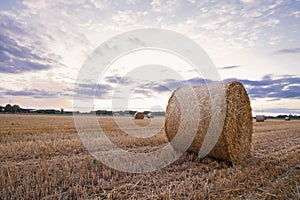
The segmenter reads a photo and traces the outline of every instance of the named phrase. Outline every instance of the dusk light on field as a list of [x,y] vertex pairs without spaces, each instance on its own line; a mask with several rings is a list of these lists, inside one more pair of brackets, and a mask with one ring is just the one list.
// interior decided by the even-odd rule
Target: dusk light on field
[[81,0],[68,1],[56,0],[0,0],[0,199],[139,199],[148,200],[193,199],[197,200],[210,199],[300,199],[300,22],[300,0]]

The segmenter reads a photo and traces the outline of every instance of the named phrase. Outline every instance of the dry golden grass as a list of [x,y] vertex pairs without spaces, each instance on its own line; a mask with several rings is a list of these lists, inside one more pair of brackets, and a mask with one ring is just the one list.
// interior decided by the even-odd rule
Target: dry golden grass
[[[260,199],[300,199],[300,121],[288,121],[268,120],[262,124],[254,122],[254,143],[252,157],[242,164],[231,167],[223,163],[207,158],[200,160],[192,154],[186,154],[170,166],[151,173],[139,174],[131,174],[117,171],[98,163],[94,164],[93,159],[82,144],[74,126],[72,116],[44,115],[0,115],[0,199],[128,199]],[[133,151],[146,151],[153,150],[162,146],[168,141],[162,130],[157,136],[146,139],[135,139],[121,132],[119,128],[112,121],[110,117],[100,117],[99,121],[111,140],[123,148]],[[136,122],[141,126],[147,125],[149,118]],[[160,128],[159,122],[156,128]],[[127,129],[133,129],[129,125]]]

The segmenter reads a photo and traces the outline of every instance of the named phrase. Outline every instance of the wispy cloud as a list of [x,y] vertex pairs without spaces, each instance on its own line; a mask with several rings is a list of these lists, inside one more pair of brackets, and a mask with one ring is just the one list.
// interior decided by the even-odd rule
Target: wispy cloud
[[80,98],[90,98],[95,97],[105,99],[110,97],[110,93],[113,91],[113,87],[109,84],[77,84],[75,88],[73,89],[67,89],[66,92],[68,93],[72,93],[70,94],[75,96],[73,97]]
[[291,98],[300,99],[300,77],[287,76],[280,78],[273,78],[269,76],[265,76],[262,80],[258,80],[238,79],[227,79],[223,81],[227,82],[237,80],[244,84],[249,95],[251,99],[264,98],[273,98],[277,99],[286,98]]
[[[287,114],[300,113],[300,109],[298,108],[267,108],[263,109],[264,112],[269,113],[278,113]],[[258,110],[254,110],[254,112],[259,112],[263,111],[260,109]]]
[[232,66],[218,67],[218,69],[224,70],[233,69],[241,67],[240,65],[234,65]]
[[275,52],[274,54],[295,54],[300,53],[300,48],[289,48],[287,49],[282,49]]
[[[264,76],[261,80],[257,80],[241,79],[233,78],[225,79],[224,82],[239,81],[243,83],[251,99],[264,98],[278,99],[287,98],[291,98],[300,99],[300,77],[290,76],[288,75],[279,77],[275,77],[269,74]],[[151,96],[155,96],[161,93],[168,93],[174,90],[179,87],[191,85],[197,85],[211,83],[212,81],[207,79],[199,78],[193,78],[185,80],[170,79],[166,79],[159,82],[155,81],[151,81],[146,83],[139,84],[128,78],[123,81],[119,82],[120,84],[127,85],[128,83],[137,85],[136,93],[142,94],[148,97]],[[112,86],[104,85],[102,86],[105,92],[107,90],[113,90]],[[116,78],[119,79],[120,77]]]
[[134,81],[132,80],[131,79],[127,77],[123,77],[118,75],[113,75],[115,76],[107,76],[105,77],[105,81],[109,83],[118,84],[126,85],[131,83]]
[[13,96],[25,97],[25,96],[33,98],[39,98],[37,99],[44,98],[58,98],[60,95],[60,93],[58,92],[42,90],[34,89],[31,89],[27,90],[20,90],[16,91],[12,90],[7,90],[3,93],[6,95]]
[[197,85],[209,83],[212,81],[210,80],[209,80],[201,78],[193,78],[186,80],[166,79],[159,82],[155,81],[150,82],[143,84],[140,85],[138,90],[136,90],[134,91],[140,94],[143,94],[148,97],[151,96],[157,96],[157,94],[165,93],[169,93],[173,91],[179,87],[187,86],[192,85]]
[[27,42],[28,39],[33,41],[31,33],[27,32],[25,28],[15,20],[9,17],[0,14],[0,30],[1,28],[0,37],[0,73],[19,73],[31,71],[47,70],[53,67],[58,62],[45,55],[47,54],[40,49],[36,47],[39,45],[31,44]]
[[57,98],[70,98],[74,97],[83,98],[94,98],[92,97],[104,99],[111,97],[110,95],[113,90],[112,86],[108,84],[78,84],[74,90],[71,86],[62,90],[57,89],[57,90],[32,89],[15,90],[0,88],[0,95],[10,96],[21,97],[29,97],[38,99]]

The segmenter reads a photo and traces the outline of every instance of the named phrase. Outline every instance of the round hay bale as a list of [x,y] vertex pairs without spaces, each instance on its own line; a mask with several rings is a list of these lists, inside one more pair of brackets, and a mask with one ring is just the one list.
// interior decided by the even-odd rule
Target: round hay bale
[[256,122],[265,122],[263,121],[267,118],[263,115],[256,115],[255,119],[256,117]]
[[153,118],[155,116],[151,113],[148,113],[147,116],[147,118]]
[[[236,81],[225,84],[226,108],[226,116],[221,134],[212,150],[208,154],[208,156],[219,160],[223,160],[232,163],[240,163],[247,157],[250,155],[252,138],[252,116],[251,112],[250,101],[246,91],[242,84]],[[199,104],[200,118],[197,133],[192,143],[188,149],[188,151],[198,154],[208,130],[211,120],[212,122],[211,116],[219,116],[221,115],[212,114],[210,93],[206,84],[192,87],[196,95]],[[187,87],[182,87],[175,90],[169,100],[166,111],[165,128],[166,134],[170,142],[174,138],[180,125],[181,117],[181,113],[184,109],[185,105],[180,105],[176,96],[179,90],[187,90]],[[180,95],[182,96],[179,98],[184,98],[184,104],[190,104],[189,97]],[[188,120],[196,120],[192,118]]]
[[142,112],[136,112],[134,115],[134,119],[144,119],[144,113]]

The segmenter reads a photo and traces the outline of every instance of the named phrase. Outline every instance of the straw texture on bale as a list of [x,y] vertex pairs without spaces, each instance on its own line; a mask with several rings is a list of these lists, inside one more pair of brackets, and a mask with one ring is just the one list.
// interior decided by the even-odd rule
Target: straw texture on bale
[[142,112],[136,112],[134,116],[134,119],[144,119],[144,113]]
[[[252,133],[252,119],[250,101],[246,91],[242,84],[236,81],[224,84],[226,100],[226,112],[226,116],[221,134],[212,150],[208,154],[208,156],[219,160],[223,160],[232,163],[239,163],[249,156],[251,151]],[[200,114],[199,125],[196,135],[191,145],[189,146],[188,151],[198,154],[210,125],[212,113],[210,96],[212,91],[209,90],[207,84],[195,86],[192,87],[196,95],[197,101],[198,101]],[[184,105],[179,106],[179,102],[176,96],[179,90],[184,90],[188,87],[182,87],[175,90],[169,100],[166,112],[165,127],[166,134],[170,142],[173,139],[177,133],[181,119],[181,115]],[[184,100],[185,104],[190,104],[188,95]],[[195,120],[191,118],[190,120]]]

